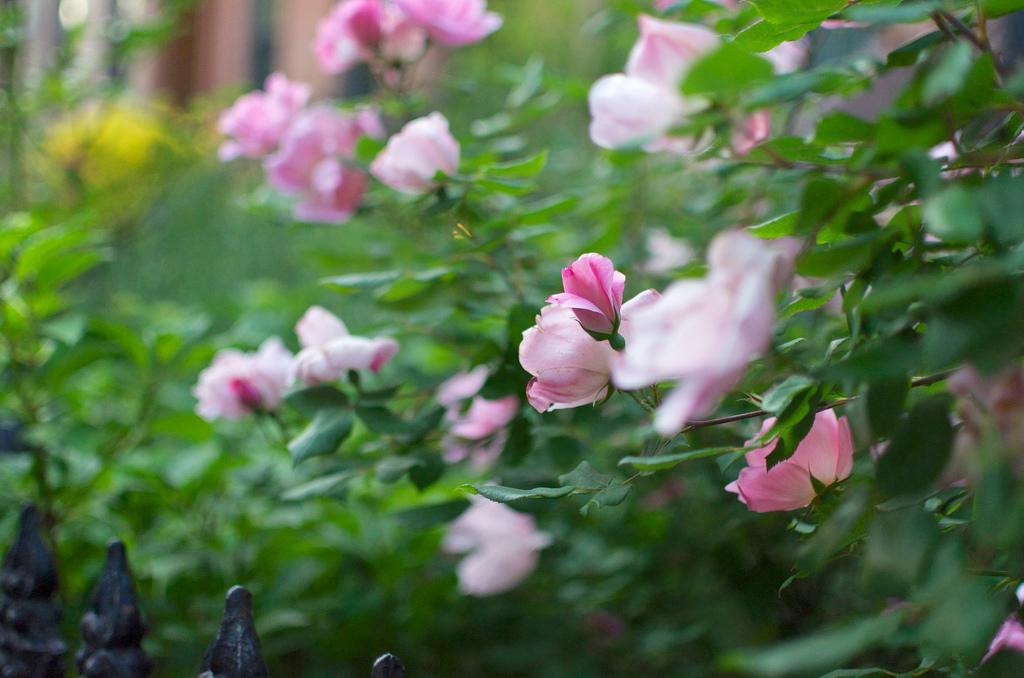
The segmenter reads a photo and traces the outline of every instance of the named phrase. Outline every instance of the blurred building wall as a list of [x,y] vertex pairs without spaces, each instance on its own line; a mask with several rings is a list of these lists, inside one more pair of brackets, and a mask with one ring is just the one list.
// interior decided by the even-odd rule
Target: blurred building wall
[[171,40],[155,51],[134,59],[125,70],[114,63],[113,38],[124,25],[138,25],[158,20],[169,0],[21,0],[26,8],[27,30],[22,73],[32,82],[55,62],[55,56],[72,29],[82,31],[71,63],[75,77],[89,83],[111,78],[125,78],[139,93],[163,96],[179,103],[226,88],[258,85],[269,71],[277,70],[310,83],[318,95],[334,92],[338,80],[321,72],[313,56],[311,45],[317,22],[330,11],[336,0],[197,0],[192,8],[181,15]]

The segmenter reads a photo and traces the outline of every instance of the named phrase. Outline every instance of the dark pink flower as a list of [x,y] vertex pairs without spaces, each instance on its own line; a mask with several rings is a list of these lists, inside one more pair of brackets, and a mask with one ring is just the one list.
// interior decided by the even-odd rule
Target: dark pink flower
[[230,138],[220,146],[219,156],[224,162],[239,157],[262,157],[275,149],[293,120],[306,103],[310,94],[310,87],[303,83],[290,81],[281,73],[272,73],[265,81],[265,91],[255,91],[244,95],[221,114],[218,123],[219,132]]
[[[846,417],[840,418],[830,409],[818,413],[810,430],[791,457],[769,469],[765,461],[778,444],[777,440],[745,454],[748,466],[742,469],[737,480],[725,487],[727,491],[736,493],[751,511],[762,512],[794,510],[809,505],[817,495],[812,478],[822,485],[828,486],[849,476],[852,469],[854,445]],[[775,424],[775,418],[765,420],[759,435],[763,435]]]
[[615,269],[614,263],[608,258],[596,253],[582,254],[574,263],[562,270],[562,277],[564,292],[550,296],[547,302],[560,306],[571,308],[584,329],[599,333],[612,333],[619,323],[625,282],[625,275]]
[[198,401],[196,410],[199,415],[208,420],[220,418],[237,419],[254,412],[274,410],[279,406],[290,381],[293,359],[292,355],[276,336],[264,341],[256,353],[246,353],[232,349],[219,351],[210,366],[201,372],[193,393]]

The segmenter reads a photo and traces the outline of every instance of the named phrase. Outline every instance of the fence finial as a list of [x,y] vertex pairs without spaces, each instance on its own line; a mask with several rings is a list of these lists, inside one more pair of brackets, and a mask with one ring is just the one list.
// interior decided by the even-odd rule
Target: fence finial
[[248,590],[240,586],[234,586],[227,593],[224,616],[219,630],[215,639],[205,653],[199,678],[271,678],[262,657],[260,641],[254,627],[252,596]]
[[4,671],[3,675],[15,677],[64,678],[63,657],[68,649],[60,634],[59,626],[61,611],[54,598],[58,588],[58,576],[53,556],[42,538],[40,515],[34,506],[26,505],[22,511],[19,531],[0,568],[0,582],[4,595],[0,608],[0,666]]
[[374,663],[371,674],[371,678],[405,678],[406,674],[405,667],[398,657],[390,653],[386,653],[378,658]]
[[84,643],[76,655],[76,663],[82,678],[145,678],[152,672],[152,662],[141,648],[141,642],[148,629],[140,610],[124,544],[116,539],[108,544],[106,563],[98,583],[92,594],[88,610],[81,621],[81,630]]

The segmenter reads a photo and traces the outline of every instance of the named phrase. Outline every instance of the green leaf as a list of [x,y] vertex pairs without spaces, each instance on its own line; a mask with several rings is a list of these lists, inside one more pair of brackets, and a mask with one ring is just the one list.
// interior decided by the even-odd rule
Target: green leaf
[[805,375],[793,375],[770,390],[764,397],[761,404],[762,409],[778,417],[791,403],[796,397],[816,387],[816,381]]
[[842,504],[829,516],[801,546],[798,555],[801,570],[808,573],[815,572],[824,566],[835,553],[861,537],[866,527],[866,517],[869,513],[869,493],[863,488],[858,488],[845,497]]
[[351,412],[345,409],[320,409],[303,431],[287,445],[293,460],[293,464],[297,465],[309,458],[333,453],[350,433],[353,425],[353,420]]
[[527,498],[557,498],[567,496],[573,493],[574,487],[560,487],[556,488],[544,487],[529,489],[520,489],[494,485],[465,485],[464,487],[493,501],[505,503]]
[[858,117],[842,111],[834,111],[824,116],[819,122],[816,129],[815,142],[819,144],[832,144],[856,142],[864,142],[873,138],[875,130],[875,125]]
[[884,235],[883,231],[868,233],[828,245],[817,245],[800,257],[797,266],[798,273],[805,276],[826,278],[843,273],[858,273],[869,264],[874,254],[877,243]]
[[548,154],[546,149],[529,157],[509,162],[492,164],[483,169],[488,176],[507,178],[532,178],[541,172],[547,164]]
[[290,392],[285,399],[288,404],[300,413],[308,417],[314,417],[320,409],[339,409],[347,407],[349,403],[348,397],[336,387],[327,385],[319,385]]
[[380,481],[386,483],[393,483],[405,476],[410,470],[418,466],[424,466],[424,461],[418,458],[409,456],[401,457],[393,457],[382,458],[375,466],[375,474]]
[[523,195],[532,192],[537,189],[537,184],[529,180],[514,178],[496,178],[484,177],[475,180],[475,185],[499,193],[516,196]]
[[876,592],[882,595],[903,596],[918,580],[930,560],[939,537],[939,531],[934,519],[923,511],[919,506],[915,505],[896,511],[877,513],[871,524],[864,552],[864,573],[867,584]]
[[868,23],[915,23],[928,20],[931,12],[942,7],[942,3],[935,0],[923,0],[900,2],[892,0],[884,4],[856,5],[851,7],[843,12],[843,16],[849,20]]
[[580,513],[585,516],[589,515],[590,511],[604,507],[618,506],[627,498],[631,491],[632,486],[619,483],[614,483],[596,493],[590,500],[581,507]]
[[795,232],[799,218],[799,212],[794,211],[779,216],[751,227],[749,230],[759,237],[767,239],[772,239],[791,235]]
[[413,425],[399,417],[385,406],[357,404],[355,408],[356,414],[366,427],[377,433],[392,435],[408,434],[414,430]]
[[940,476],[951,456],[953,439],[953,431],[949,414],[949,398],[941,396],[929,398],[917,404],[897,430],[889,446],[879,460],[877,471],[879,488],[888,497],[916,493],[929,489]]
[[426,489],[443,476],[445,468],[445,464],[438,453],[424,453],[416,456],[422,463],[411,467],[409,471],[409,477],[412,483],[421,491]]
[[331,474],[306,482],[287,491],[282,495],[282,499],[289,501],[298,501],[313,497],[326,496],[340,497],[347,489],[347,485],[354,477],[352,471],[343,471],[338,473]]
[[887,66],[891,68],[896,68],[914,65],[918,60],[923,52],[941,43],[945,40],[945,36],[939,31],[934,31],[912,41],[890,52],[887,58]]
[[910,387],[910,380],[906,377],[872,382],[868,387],[864,395],[864,404],[872,434],[876,439],[887,437],[895,430],[903,411]]
[[693,460],[715,457],[734,452],[740,451],[744,448],[736,447],[718,447],[658,455],[646,456],[626,456],[619,460],[618,466],[631,466],[641,471],[658,471],[668,469],[685,462]]
[[606,487],[613,481],[614,477],[608,474],[604,474],[596,471],[588,462],[584,461],[571,471],[558,477],[559,483],[563,486],[568,486],[578,491],[597,491]]
[[765,20],[778,25],[791,26],[802,24],[816,24],[843,10],[847,5],[847,0],[750,0],[757,10]]
[[412,507],[391,513],[390,517],[406,528],[417,530],[425,530],[440,524],[447,524],[457,517],[468,508],[469,504],[464,498],[446,502]]
[[902,611],[895,611],[873,618],[863,619],[832,627],[791,640],[766,649],[735,652],[725,656],[721,662],[721,669],[771,678],[800,674],[818,674],[836,668],[878,643],[889,638],[898,630],[902,620]]
[[1008,14],[1019,10],[1024,9],[1024,0],[981,0],[981,5],[984,10],[987,17],[994,18]]
[[525,417],[517,416],[508,427],[508,435],[501,454],[503,464],[515,465],[521,462],[530,452],[533,446],[533,439],[532,428]]
[[948,98],[960,90],[963,86],[971,69],[972,63],[972,55],[971,46],[965,42],[956,42],[945,51],[936,66],[927,74],[922,87],[922,97],[926,105],[933,105]]
[[362,136],[357,141],[355,149],[355,158],[362,163],[371,163],[385,146],[385,140],[377,139],[367,136]]
[[401,271],[390,270],[343,275],[326,278],[320,281],[321,285],[329,286],[344,292],[378,288],[398,280],[403,275]]
[[780,26],[767,21],[758,21],[737,34],[733,42],[738,46],[753,52],[763,52],[771,49],[784,42],[798,40],[811,30],[817,28],[818,23],[812,23]]
[[688,95],[705,95],[713,97],[736,94],[756,84],[770,79],[773,72],[771,63],[765,59],[726,42],[715,50],[696,61],[688,71],[682,85],[682,91]]

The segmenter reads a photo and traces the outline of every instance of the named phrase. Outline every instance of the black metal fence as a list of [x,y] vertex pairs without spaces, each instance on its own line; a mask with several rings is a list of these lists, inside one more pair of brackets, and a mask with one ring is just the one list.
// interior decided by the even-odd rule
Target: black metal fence
[[[0,586],[4,595],[0,605],[0,678],[64,678],[68,646],[60,633],[61,610],[56,600],[58,576],[53,557],[42,536],[40,515],[32,505],[23,509],[18,533],[0,568]],[[153,671],[153,663],[141,647],[148,628],[141,612],[124,545],[116,540],[109,544],[104,568],[81,621],[81,645],[75,655],[75,664],[81,678],[145,678]],[[270,673],[262,657],[260,641],[253,622],[253,601],[251,593],[242,586],[234,586],[227,593],[223,618],[218,632],[202,659],[198,678],[270,678]],[[377,659],[371,670],[371,678],[405,678],[405,668],[395,655],[385,654]]]

